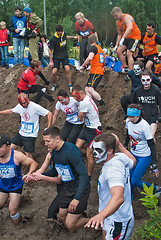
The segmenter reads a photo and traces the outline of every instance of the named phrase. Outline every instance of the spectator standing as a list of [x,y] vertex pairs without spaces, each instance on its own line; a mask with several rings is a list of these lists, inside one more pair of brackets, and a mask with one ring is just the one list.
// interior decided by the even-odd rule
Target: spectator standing
[[19,46],[20,48],[20,64],[23,64],[24,60],[24,56],[25,42],[25,37],[23,33],[27,26],[27,21],[25,16],[22,16],[21,9],[20,7],[16,6],[15,9],[15,14],[11,19],[9,25],[9,29],[11,33],[12,31],[13,42],[14,54],[14,58],[15,66],[18,66],[19,62],[19,58],[18,60],[19,54]]
[[29,50],[33,61],[34,59],[38,60],[38,44],[40,32],[40,26],[42,25],[42,21],[35,13],[31,13],[31,9],[28,7],[23,8],[24,14],[26,16],[28,20],[27,21],[27,27],[28,31],[27,32],[27,36],[29,40]]
[[10,34],[9,30],[6,29],[6,23],[3,21],[1,21],[0,24],[0,29],[1,27],[0,34],[0,46],[2,57],[3,64],[2,67],[6,67],[8,70],[9,66],[9,56],[8,49],[10,38]]

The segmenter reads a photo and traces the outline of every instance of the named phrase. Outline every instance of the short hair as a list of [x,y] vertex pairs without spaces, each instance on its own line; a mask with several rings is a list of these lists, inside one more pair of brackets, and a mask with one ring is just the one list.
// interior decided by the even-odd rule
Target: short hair
[[82,12],[78,12],[75,16],[76,18],[79,17],[84,19],[84,14]]
[[80,85],[76,85],[75,87],[74,85],[73,91],[79,92],[84,90],[83,89]]
[[94,44],[92,43],[97,43],[97,38],[95,34],[92,34],[88,37],[89,43]]
[[41,35],[40,33],[40,39],[43,37],[46,41],[47,37],[46,34],[42,33]]
[[56,31],[59,32],[63,32],[63,26],[59,24],[56,26]]
[[151,26],[154,30],[155,28],[155,23],[152,21],[151,21],[146,24],[149,26],[150,27]]
[[139,65],[141,69],[144,67],[144,63],[142,61],[138,61],[138,60],[134,62],[134,65]]
[[68,97],[69,97],[69,96],[66,90],[62,89],[61,89],[57,92],[57,96],[61,96],[65,98]]
[[0,24],[0,26],[5,25],[6,25],[6,22],[5,21],[1,21]]
[[116,13],[117,12],[122,12],[121,8],[116,6],[116,7],[113,8],[111,12],[112,15]]
[[39,66],[40,64],[41,66],[41,61],[39,60],[35,60],[37,59],[33,60],[30,62],[30,65],[32,69],[36,69],[34,68]]
[[43,136],[51,135],[49,136],[54,139],[58,136],[61,138],[61,134],[60,129],[54,126],[52,126],[48,128],[43,132]]
[[94,140],[96,142],[102,141],[104,143],[106,150],[107,151],[111,149],[113,149],[113,153],[115,153],[116,145],[116,140],[115,136],[109,133],[104,133],[102,134],[101,134],[95,137]]
[[18,10],[21,11],[21,8],[19,6],[15,6],[14,10]]
[[149,75],[150,77],[151,78],[152,78],[152,74],[149,70],[145,69],[144,71],[143,69],[141,76],[144,75]]

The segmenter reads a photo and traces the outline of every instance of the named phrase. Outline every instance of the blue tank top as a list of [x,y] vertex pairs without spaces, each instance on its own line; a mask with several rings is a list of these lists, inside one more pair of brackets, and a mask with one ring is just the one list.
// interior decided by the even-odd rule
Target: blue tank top
[[0,188],[7,192],[8,192],[19,189],[20,188],[23,186],[23,183],[21,169],[21,164],[17,166],[14,162],[14,151],[15,150],[11,149],[11,153],[10,160],[6,163],[0,163]]

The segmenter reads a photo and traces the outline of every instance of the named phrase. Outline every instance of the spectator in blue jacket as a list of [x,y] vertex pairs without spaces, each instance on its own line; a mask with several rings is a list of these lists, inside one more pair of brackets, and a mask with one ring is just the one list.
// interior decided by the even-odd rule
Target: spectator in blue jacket
[[26,17],[22,15],[20,6],[19,8],[17,5],[15,8],[15,14],[11,19],[9,24],[9,28],[10,32],[12,32],[13,39],[14,57],[15,65],[18,66],[19,62],[19,45],[20,47],[20,64],[23,64],[24,58],[25,39],[24,33],[27,26],[27,22]]

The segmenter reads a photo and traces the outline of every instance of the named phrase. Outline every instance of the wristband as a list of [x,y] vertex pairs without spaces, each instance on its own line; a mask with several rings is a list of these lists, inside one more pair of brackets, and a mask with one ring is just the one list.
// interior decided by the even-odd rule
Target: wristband
[[81,44],[78,42],[77,45],[77,47]]

